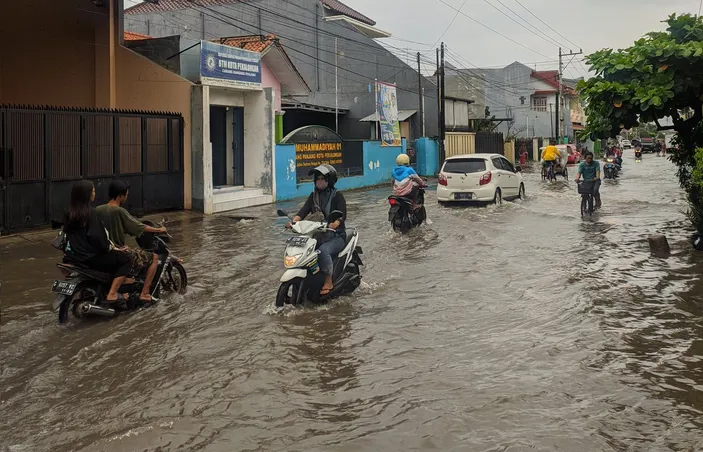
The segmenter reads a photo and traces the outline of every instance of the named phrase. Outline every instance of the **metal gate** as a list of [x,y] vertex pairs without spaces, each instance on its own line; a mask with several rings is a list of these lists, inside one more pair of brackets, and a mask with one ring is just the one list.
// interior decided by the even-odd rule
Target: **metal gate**
[[183,175],[183,117],[179,114],[169,113],[110,110],[86,110],[48,107],[0,106],[0,232],[5,233],[20,228],[41,226],[62,218],[69,204],[71,189],[76,180],[91,179],[96,185],[96,205],[108,202],[107,187],[110,181],[118,178],[130,183],[130,194],[125,208],[136,214],[156,211],[182,209],[184,196]]

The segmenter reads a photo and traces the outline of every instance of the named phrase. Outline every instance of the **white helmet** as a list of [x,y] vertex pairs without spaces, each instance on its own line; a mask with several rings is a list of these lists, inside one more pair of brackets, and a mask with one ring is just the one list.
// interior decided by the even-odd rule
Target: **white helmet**
[[396,164],[400,166],[405,166],[410,165],[410,157],[406,154],[399,154],[396,159]]

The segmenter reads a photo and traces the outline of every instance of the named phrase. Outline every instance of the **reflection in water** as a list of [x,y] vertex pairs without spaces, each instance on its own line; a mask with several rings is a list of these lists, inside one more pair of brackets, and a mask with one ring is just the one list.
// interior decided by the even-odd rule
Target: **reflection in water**
[[[345,193],[349,203],[349,225],[358,227],[364,255],[363,283],[354,295],[325,306],[272,315],[286,233],[273,205],[257,209],[259,220],[236,221],[226,216],[179,218],[169,223],[175,253],[184,258],[190,283],[188,295],[165,299],[158,306],[113,321],[60,328],[46,308],[57,255],[45,243],[0,242],[2,294],[0,449],[16,451],[133,450],[565,450],[702,450],[703,357],[703,256],[689,250],[684,198],[676,183],[672,164],[652,157],[637,165],[626,155],[622,177],[602,184],[603,209],[582,220],[574,182],[542,183],[536,168],[524,169],[528,200],[485,208],[440,208],[427,192],[429,224],[400,237],[391,231],[387,219],[387,188]],[[674,253],[666,260],[650,256],[646,236],[666,233]],[[294,212],[300,203],[290,201],[278,207]]]

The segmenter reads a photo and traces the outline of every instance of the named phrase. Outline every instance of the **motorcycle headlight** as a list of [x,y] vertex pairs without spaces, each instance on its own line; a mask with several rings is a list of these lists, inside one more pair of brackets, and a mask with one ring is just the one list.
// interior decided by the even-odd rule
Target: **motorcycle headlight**
[[296,255],[286,255],[284,259],[284,263],[286,267],[290,267],[293,266],[302,255],[303,254],[298,254]]

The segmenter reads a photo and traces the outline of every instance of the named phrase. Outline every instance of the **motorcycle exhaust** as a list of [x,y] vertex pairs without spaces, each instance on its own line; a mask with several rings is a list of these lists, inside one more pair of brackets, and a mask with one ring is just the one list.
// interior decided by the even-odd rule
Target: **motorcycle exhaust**
[[95,305],[85,303],[80,306],[82,316],[89,315],[94,315],[106,317],[115,317],[115,309],[107,308]]

